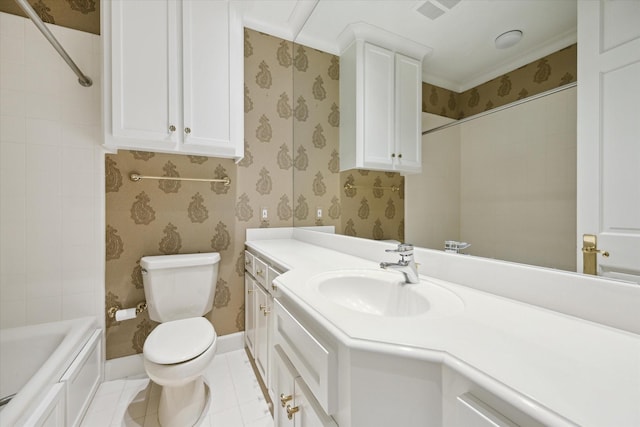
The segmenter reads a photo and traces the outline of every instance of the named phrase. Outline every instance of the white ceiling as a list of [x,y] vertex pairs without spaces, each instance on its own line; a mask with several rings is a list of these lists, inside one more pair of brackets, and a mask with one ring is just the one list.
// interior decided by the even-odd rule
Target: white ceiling
[[[429,0],[446,12],[434,19],[427,18],[416,10],[425,4],[426,0],[241,0],[244,10],[245,26],[290,40],[295,40],[304,45],[338,55],[340,51],[338,37],[349,24],[363,22],[432,49],[423,61],[423,81],[459,92],[466,90],[576,42],[577,17],[575,0],[459,0]],[[501,50],[494,48],[494,38],[500,34],[517,28],[525,33],[522,41],[516,46]]]

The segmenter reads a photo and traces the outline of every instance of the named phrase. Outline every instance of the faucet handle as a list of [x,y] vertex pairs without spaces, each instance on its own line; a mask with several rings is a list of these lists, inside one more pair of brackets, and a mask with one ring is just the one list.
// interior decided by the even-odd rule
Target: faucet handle
[[411,253],[412,252],[414,248],[413,244],[407,243],[402,243],[398,244],[396,249],[388,249],[384,251],[386,252],[390,252],[403,254],[407,255]]

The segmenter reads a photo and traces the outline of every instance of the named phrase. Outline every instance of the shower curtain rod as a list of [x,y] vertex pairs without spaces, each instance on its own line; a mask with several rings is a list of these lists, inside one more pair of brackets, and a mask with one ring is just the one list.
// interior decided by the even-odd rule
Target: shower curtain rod
[[507,109],[556,93],[577,86],[577,82],[573,82],[562,86],[522,99],[480,113],[442,125],[422,132],[422,135],[426,135],[452,126],[457,125]]
[[16,2],[32,21],[44,36],[52,45],[78,77],[78,83],[84,87],[88,87],[92,86],[92,80],[84,74],[70,57],[49,29],[45,26],[43,22],[31,6],[26,0],[15,0]]

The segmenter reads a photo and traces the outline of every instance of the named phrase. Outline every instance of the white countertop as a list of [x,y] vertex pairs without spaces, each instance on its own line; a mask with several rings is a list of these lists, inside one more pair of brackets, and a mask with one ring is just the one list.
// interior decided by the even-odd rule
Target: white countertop
[[[338,330],[342,341],[349,344],[366,343],[369,348],[379,345],[389,352],[389,344],[396,347],[399,354],[406,356],[413,353],[419,358],[421,351],[441,354],[442,361],[453,367],[463,362],[495,382],[515,391],[513,399],[524,398],[524,404],[540,405],[543,412],[555,413],[579,425],[590,426],[640,426],[640,335],[624,331],[463,286],[423,276],[423,286],[441,286],[457,294],[464,303],[464,310],[451,315],[437,316],[424,315],[391,318],[355,312],[331,302],[307,284],[313,275],[332,270],[351,269],[379,269],[378,263],[370,260],[294,239],[249,240],[246,245],[290,271],[276,279],[279,289],[286,295],[309,310],[310,314],[330,330]],[[544,417],[551,425],[562,418]]]

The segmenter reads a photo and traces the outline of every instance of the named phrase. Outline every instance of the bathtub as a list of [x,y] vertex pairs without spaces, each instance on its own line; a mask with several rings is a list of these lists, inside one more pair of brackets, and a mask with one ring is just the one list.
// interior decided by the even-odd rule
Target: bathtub
[[0,408],[0,426],[42,425],[71,426],[79,425],[85,412],[103,377],[102,348],[102,339],[101,332],[93,316],[75,319],[0,330],[0,399],[14,395],[10,402]]

